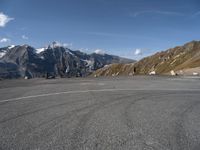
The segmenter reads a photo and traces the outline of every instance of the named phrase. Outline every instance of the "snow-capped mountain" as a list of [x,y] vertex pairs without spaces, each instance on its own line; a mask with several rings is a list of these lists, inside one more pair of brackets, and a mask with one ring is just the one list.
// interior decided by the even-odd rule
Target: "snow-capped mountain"
[[117,63],[125,63],[134,62],[134,60],[123,58],[116,56],[105,54],[104,55],[95,53],[91,54],[87,54],[80,51],[73,51],[58,43],[54,42],[47,47],[43,48],[36,49],[28,45],[11,46],[0,49],[0,77],[3,78],[21,77],[28,76],[29,78],[45,76],[46,73],[52,73],[58,75],[62,77],[83,76],[89,75],[89,74],[98,69],[103,67],[108,64]]
[[48,48],[39,48],[37,49],[36,50],[37,55],[38,54],[46,50]]
[[6,54],[6,50],[2,49],[0,52],[0,58],[1,58]]
[[6,54],[8,50],[14,48],[15,46],[16,45],[12,45],[7,47],[1,48],[0,49],[0,59]]

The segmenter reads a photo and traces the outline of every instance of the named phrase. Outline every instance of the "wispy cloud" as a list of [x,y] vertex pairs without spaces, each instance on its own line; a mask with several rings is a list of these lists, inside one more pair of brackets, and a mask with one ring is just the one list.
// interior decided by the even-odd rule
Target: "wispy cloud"
[[0,43],[6,43],[12,41],[10,39],[6,38],[2,38],[1,40],[0,38]]
[[79,51],[87,53],[91,53],[91,50],[88,48],[77,48]]
[[104,50],[100,49],[96,49],[94,52],[97,54],[104,55],[106,52]]
[[142,50],[140,49],[136,49],[134,53],[135,56],[139,56],[142,55]]
[[71,48],[73,47],[73,44],[71,43],[64,43],[62,44],[64,47]]
[[113,54],[123,57],[132,59],[139,60],[146,56],[147,56],[147,51],[148,53],[149,49],[143,48],[134,48],[136,49],[132,48],[126,48],[128,49],[124,49],[123,51],[118,50],[120,51],[115,51],[117,52]]
[[27,40],[29,39],[26,35],[22,35],[22,39]]
[[14,18],[11,18],[3,13],[4,12],[0,12],[0,27],[5,27],[8,22],[12,20],[14,20]]
[[[52,47],[56,46],[54,47],[59,47],[72,48],[73,46],[73,44],[71,43],[64,43],[57,41],[55,41],[51,44],[50,44]],[[48,46],[47,45],[47,47],[48,47]]]
[[198,11],[194,13],[192,17],[195,17],[200,16],[200,11]]
[[137,17],[141,15],[150,14],[157,14],[164,15],[179,16],[184,16],[184,14],[179,12],[167,11],[163,11],[153,10],[149,10],[147,11],[140,11],[133,13],[130,14],[131,17]]

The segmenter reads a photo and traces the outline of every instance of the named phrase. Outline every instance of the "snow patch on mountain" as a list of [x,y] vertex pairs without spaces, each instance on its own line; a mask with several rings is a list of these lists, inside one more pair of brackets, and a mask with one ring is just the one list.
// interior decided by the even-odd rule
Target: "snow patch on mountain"
[[7,51],[15,47],[15,45],[11,45],[5,48],[0,50],[0,58],[2,58],[5,54],[6,56]]
[[105,55],[105,51],[101,49],[98,49],[94,51],[95,53],[101,55]]
[[0,58],[1,58],[6,54],[6,50],[2,50],[0,53]]
[[12,45],[7,48],[10,49],[11,49],[15,47],[15,45]]
[[66,52],[69,53],[69,54],[74,56],[74,55],[70,50],[66,48]]
[[82,60],[85,61],[87,64],[87,66],[93,66],[94,62],[95,61],[87,60]]
[[39,48],[37,49],[36,50],[37,55],[38,54],[46,50],[48,48]]

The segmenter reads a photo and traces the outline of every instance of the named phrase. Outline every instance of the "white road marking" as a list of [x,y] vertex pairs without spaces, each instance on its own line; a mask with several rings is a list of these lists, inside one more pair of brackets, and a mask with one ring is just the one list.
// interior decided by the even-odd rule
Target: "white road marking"
[[84,83],[80,83],[80,85],[91,85],[93,83],[86,83],[82,82]]
[[84,82],[79,84],[82,85],[97,85],[102,86],[106,84],[104,83],[94,83],[90,82],[92,83]]
[[58,95],[67,94],[77,94],[81,93],[98,92],[108,92],[125,91],[146,91],[144,90],[149,91],[196,91],[200,92],[200,89],[100,89],[96,90],[88,90],[72,91],[61,92],[51,93],[41,94],[37,95],[33,95],[21,97],[8,99],[2,100],[0,100],[0,103],[9,102],[17,101],[27,99],[31,100],[32,98],[45,97]]

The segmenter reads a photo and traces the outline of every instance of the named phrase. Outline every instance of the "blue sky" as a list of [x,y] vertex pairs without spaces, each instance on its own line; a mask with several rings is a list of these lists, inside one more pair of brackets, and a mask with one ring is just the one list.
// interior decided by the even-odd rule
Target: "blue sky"
[[80,49],[86,52],[92,52],[98,49],[109,53],[131,58],[139,59],[140,58],[162,50],[186,43],[187,42],[200,39],[200,0],[115,0],[0,0],[0,47],[12,44],[29,44],[37,48],[43,47],[53,41],[58,41],[67,45],[73,49]]

